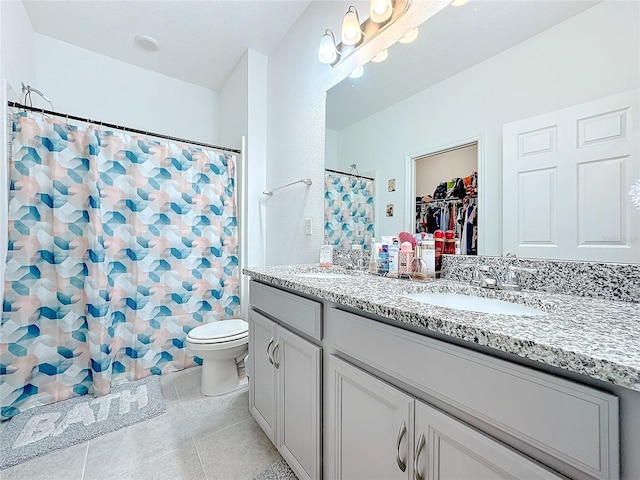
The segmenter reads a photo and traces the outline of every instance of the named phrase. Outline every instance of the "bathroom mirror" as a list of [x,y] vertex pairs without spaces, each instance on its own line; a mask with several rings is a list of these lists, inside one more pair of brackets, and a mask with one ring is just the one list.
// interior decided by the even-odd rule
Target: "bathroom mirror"
[[[415,201],[414,160],[420,156],[474,142],[478,143],[478,179],[480,238],[477,252],[482,255],[503,255],[503,225],[510,229],[516,219],[503,217],[504,202],[516,202],[503,194],[503,126],[638,88],[640,84],[640,41],[637,23],[640,8],[636,2],[612,1],[472,1],[461,7],[449,6],[421,25],[418,37],[413,43],[393,45],[385,62],[365,64],[363,77],[345,79],[327,92],[326,115],[326,168],[346,172],[352,164],[375,179],[374,215],[374,236],[391,235],[404,230],[411,231]],[[637,153],[632,159],[619,188],[625,208],[634,225],[626,231],[625,242],[634,246],[619,262],[640,263],[638,228],[640,210],[636,210],[629,195],[630,186],[639,176]],[[593,247],[588,258],[559,253],[550,249],[524,256],[573,260],[613,261]],[[393,206],[393,216],[387,216],[389,204]],[[599,188],[593,195],[603,195]],[[395,189],[387,188],[392,181]]]

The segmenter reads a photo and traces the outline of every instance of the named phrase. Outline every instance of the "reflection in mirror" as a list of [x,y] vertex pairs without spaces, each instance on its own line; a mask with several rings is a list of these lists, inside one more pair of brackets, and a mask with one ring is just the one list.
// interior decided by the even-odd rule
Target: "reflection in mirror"
[[325,243],[339,248],[368,249],[374,236],[374,178],[358,174],[357,164],[351,164],[348,173],[330,169],[325,169]]
[[477,143],[454,147],[444,151],[416,158],[414,180],[416,196],[414,233],[434,234],[437,230],[452,232],[460,254],[465,255],[476,255],[478,250],[477,157],[478,147]]
[[[640,263],[640,212],[632,205],[629,191],[640,175],[637,92],[640,84],[640,3],[619,1],[471,1],[461,8],[447,7],[420,26],[420,34],[414,43],[393,45],[385,62],[365,65],[362,78],[344,80],[327,92],[327,167],[345,172],[353,162],[375,178],[375,236],[392,235],[413,229],[415,205],[414,159],[472,139],[478,139],[479,255],[500,255],[516,249],[518,256]],[[504,128],[533,118],[550,120],[547,137],[526,135],[540,128],[513,130],[512,141],[505,138]],[[589,111],[580,117],[579,110],[589,103],[628,94],[627,107],[606,106],[596,114]],[[552,150],[559,159],[572,155],[571,171],[560,161],[543,163]],[[577,145],[579,157],[561,150],[564,145]],[[515,154],[503,155],[506,141],[513,142]],[[572,121],[561,116],[572,107],[576,113]],[[604,121],[594,123],[581,121],[594,115]],[[386,216],[387,205],[394,205],[394,216]],[[628,115],[612,115],[622,108]],[[392,179],[396,190],[386,189]],[[593,201],[606,194],[606,202]]]

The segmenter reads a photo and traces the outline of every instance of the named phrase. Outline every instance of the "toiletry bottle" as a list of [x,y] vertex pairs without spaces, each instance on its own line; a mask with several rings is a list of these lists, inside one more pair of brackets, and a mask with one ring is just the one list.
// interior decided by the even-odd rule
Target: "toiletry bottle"
[[435,279],[436,275],[435,274],[436,271],[435,266],[435,242],[432,234],[427,234],[423,243],[423,247],[422,251],[423,257],[426,267],[426,275],[427,279]]
[[401,278],[408,278],[411,271],[411,266],[413,258],[413,252],[411,243],[407,241],[408,242],[402,242],[400,249],[399,255],[398,268],[398,276]]
[[370,247],[370,256],[368,268],[369,273],[378,274],[378,253],[376,245],[375,238],[372,237]]
[[398,277],[399,263],[399,249],[398,245],[389,245],[388,249],[389,255],[389,277]]
[[444,252],[444,235],[445,237],[444,231],[440,230],[436,230],[433,235],[435,243],[435,266],[436,278],[439,278],[441,269],[442,261],[442,256]]
[[459,239],[455,239],[455,253],[456,255],[460,255],[461,253],[460,245],[460,241]]
[[389,268],[389,261],[388,244],[382,244],[379,252],[378,261],[378,273],[383,276],[388,274]]
[[455,232],[452,230],[445,231],[444,249],[443,253],[452,255],[455,254]]
[[319,262],[321,267],[331,267],[333,264],[333,245],[322,245],[320,248],[320,255]]
[[413,280],[422,281],[427,278],[427,268],[426,264],[423,259],[422,247],[420,243],[414,247],[414,257],[412,261],[411,267],[410,278]]

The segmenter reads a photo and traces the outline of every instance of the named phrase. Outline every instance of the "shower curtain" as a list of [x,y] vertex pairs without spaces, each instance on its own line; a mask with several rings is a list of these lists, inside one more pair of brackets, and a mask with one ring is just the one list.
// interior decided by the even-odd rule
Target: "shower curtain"
[[354,244],[368,247],[374,234],[374,180],[327,171],[325,175],[325,243],[342,248],[350,248]]
[[27,408],[87,393],[106,394],[114,384],[194,366],[194,360],[185,350],[186,334],[193,328],[205,322],[239,315],[239,292],[235,190],[235,156],[190,146],[166,143],[124,133],[104,130],[94,125],[74,126],[36,114],[14,114],[9,202],[9,238],[0,339],[0,376],[1,418],[8,418]]

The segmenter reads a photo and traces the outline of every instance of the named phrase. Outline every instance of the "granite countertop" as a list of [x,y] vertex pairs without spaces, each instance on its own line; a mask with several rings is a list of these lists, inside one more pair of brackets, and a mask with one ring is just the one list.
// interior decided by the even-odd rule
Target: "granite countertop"
[[[483,289],[463,283],[445,280],[418,282],[388,278],[343,269],[339,267],[321,268],[317,264],[250,268],[242,271],[255,280],[340,304],[417,327],[519,356],[634,390],[640,391],[640,304],[530,291],[512,292]],[[543,310],[547,316],[518,316],[472,312],[435,306],[404,298],[403,295],[416,292],[459,293],[507,300]],[[298,275],[312,272],[344,273],[348,276],[334,278],[311,278]]]

